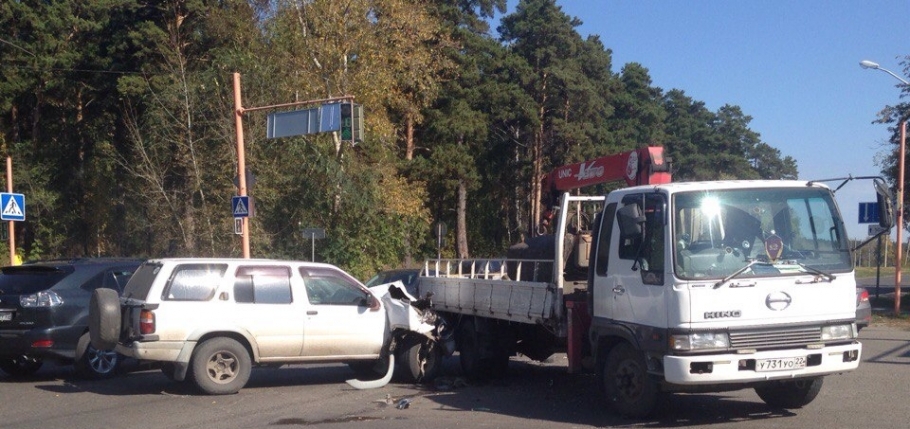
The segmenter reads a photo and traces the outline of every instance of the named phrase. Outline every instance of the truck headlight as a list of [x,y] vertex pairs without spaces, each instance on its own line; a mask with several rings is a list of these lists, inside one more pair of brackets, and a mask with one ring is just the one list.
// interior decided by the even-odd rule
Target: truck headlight
[[855,324],[844,324],[842,325],[834,325],[822,327],[821,334],[821,339],[826,341],[829,340],[835,340],[852,339],[856,337]]
[[705,332],[695,333],[676,335],[670,336],[670,345],[671,349],[678,351],[711,350],[709,349],[725,349],[730,347],[729,337],[727,333]]

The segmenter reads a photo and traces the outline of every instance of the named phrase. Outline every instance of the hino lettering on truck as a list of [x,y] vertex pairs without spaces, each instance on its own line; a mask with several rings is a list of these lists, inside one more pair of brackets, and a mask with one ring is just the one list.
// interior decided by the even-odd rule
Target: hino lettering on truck
[[704,312],[704,319],[732,318],[737,318],[741,317],[741,310],[731,310],[729,311],[720,311]]

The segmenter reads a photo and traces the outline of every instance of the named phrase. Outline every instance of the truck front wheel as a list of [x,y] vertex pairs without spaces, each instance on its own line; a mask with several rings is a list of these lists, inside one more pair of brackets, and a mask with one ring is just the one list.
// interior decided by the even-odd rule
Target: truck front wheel
[[818,394],[823,384],[823,377],[796,380],[771,382],[754,388],[759,397],[768,405],[775,408],[781,408],[785,409],[800,408],[812,402]]
[[649,375],[647,371],[647,365],[643,354],[636,350],[629,343],[622,343],[615,346],[609,353],[604,363],[603,378],[603,383],[608,401],[615,411],[624,416],[643,417],[651,413],[655,407],[658,399],[659,389],[658,385]]

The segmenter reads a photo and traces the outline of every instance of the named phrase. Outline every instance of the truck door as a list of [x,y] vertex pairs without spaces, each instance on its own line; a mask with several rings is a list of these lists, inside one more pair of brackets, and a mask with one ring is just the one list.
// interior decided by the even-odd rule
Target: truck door
[[627,194],[619,203],[609,204],[605,209],[600,230],[593,279],[593,308],[595,318],[599,317],[626,324],[649,326],[666,326],[665,291],[667,251],[667,221],[666,198],[658,193]]

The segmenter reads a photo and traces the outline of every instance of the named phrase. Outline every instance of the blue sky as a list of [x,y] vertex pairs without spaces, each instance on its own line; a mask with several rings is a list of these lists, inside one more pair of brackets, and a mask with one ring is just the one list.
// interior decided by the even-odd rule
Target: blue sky
[[[801,180],[882,174],[875,160],[890,148],[888,126],[871,123],[885,106],[900,103],[900,82],[882,71],[862,69],[858,63],[867,58],[904,77],[899,60],[910,53],[910,0],[821,1],[817,0],[698,1],[556,0],[565,13],[584,21],[577,30],[584,36],[595,33],[613,54],[613,72],[618,73],[629,62],[638,62],[649,70],[653,85],[667,91],[676,87],[714,111],[726,104],[737,105],[753,119],[749,127],[760,134],[763,141],[797,160]],[[870,182],[857,180],[836,193],[852,239],[866,237],[867,225],[858,223],[858,203],[876,200]],[[518,0],[509,0],[509,14],[514,10]]]

